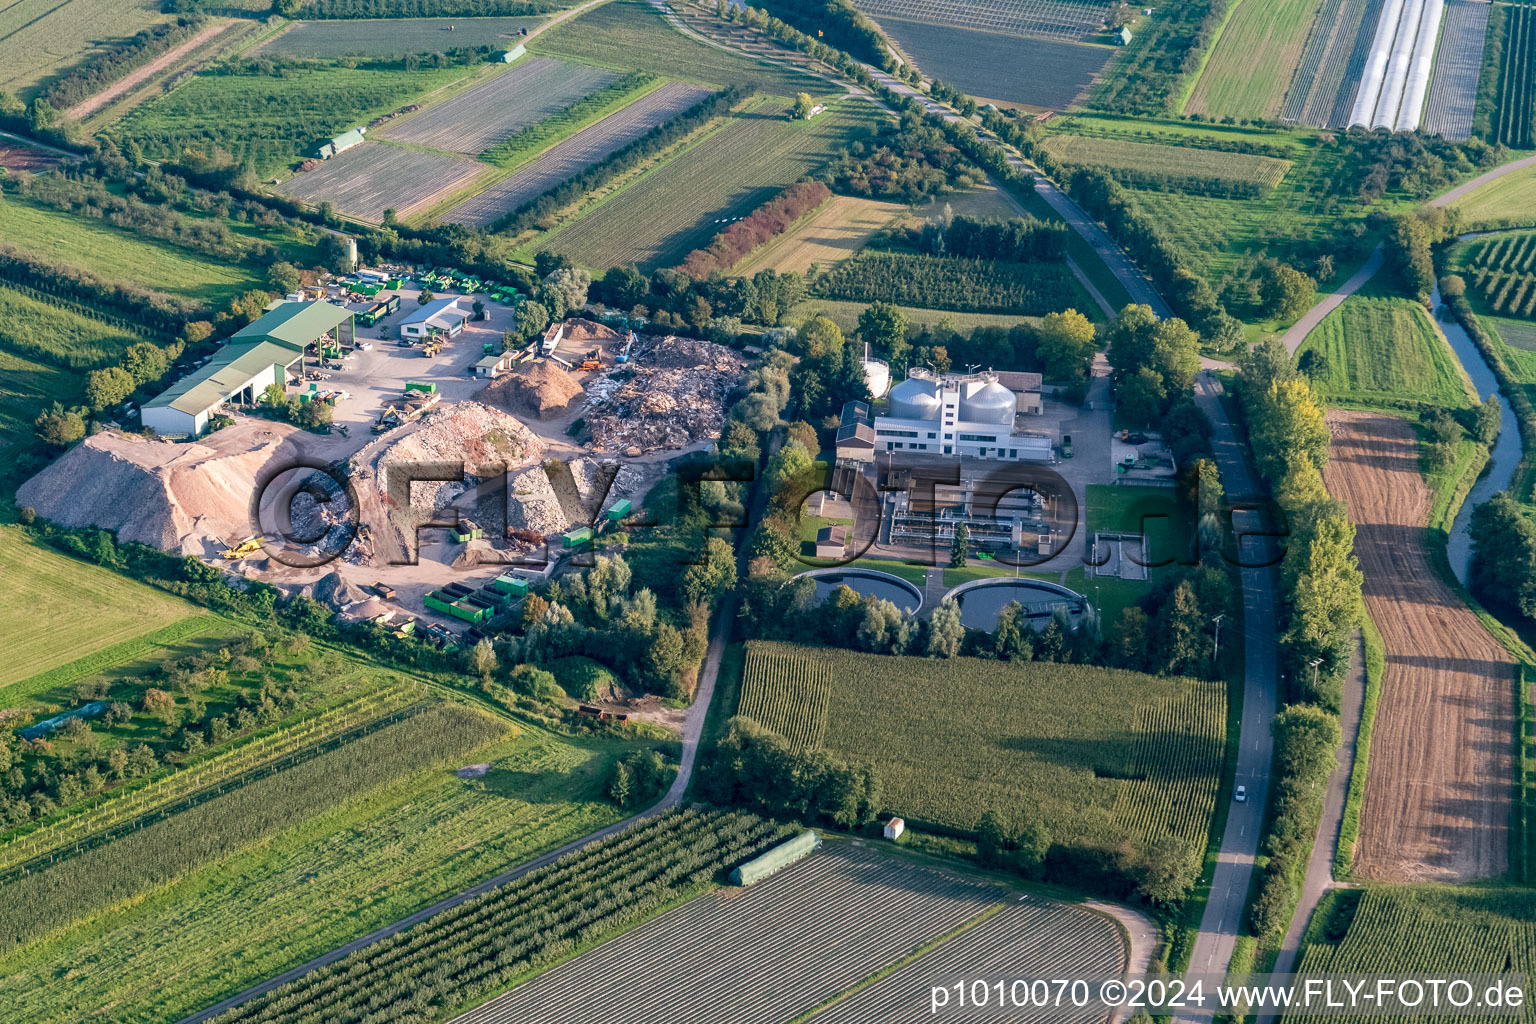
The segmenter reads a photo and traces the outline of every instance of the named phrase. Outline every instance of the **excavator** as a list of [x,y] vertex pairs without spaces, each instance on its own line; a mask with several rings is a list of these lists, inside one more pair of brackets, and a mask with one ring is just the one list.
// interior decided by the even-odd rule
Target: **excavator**
[[221,558],[231,560],[241,559],[250,555],[261,548],[260,537],[252,536],[243,540],[233,547],[222,552]]

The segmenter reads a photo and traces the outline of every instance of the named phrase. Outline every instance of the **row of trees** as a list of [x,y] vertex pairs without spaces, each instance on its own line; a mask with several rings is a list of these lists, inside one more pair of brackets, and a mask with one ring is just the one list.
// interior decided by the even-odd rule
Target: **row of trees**
[[144,29],[125,41],[102,50],[52,81],[39,95],[55,108],[63,110],[99,92],[134,69],[147,63],[160,54],[196,35],[207,22],[203,16],[193,13]]
[[[845,0],[762,0],[762,10],[807,33],[825,39],[826,44],[840,49],[861,60],[880,66],[893,63],[882,36],[870,19]],[[717,16],[744,21],[749,17],[743,5],[732,5],[723,0],[716,0],[714,7]]]
[[718,233],[707,246],[693,251],[682,262],[681,269],[695,280],[728,270],[753,250],[785,231],[804,215],[824,203],[831,195],[830,189],[820,181],[802,181],[791,185],[747,216],[731,224]]
[[964,257],[1011,262],[1060,262],[1065,259],[1069,229],[1061,225],[1047,224],[1032,218],[1017,217],[1005,220],[981,219],[954,215],[946,203],[940,217],[926,219],[921,225],[906,232],[909,243],[919,251],[930,255]]
[[1322,804],[1322,793],[1342,734],[1337,716],[1342,702],[1342,684],[1360,615],[1362,575],[1353,552],[1354,526],[1343,503],[1328,496],[1322,477],[1331,438],[1321,404],[1279,340],[1272,339],[1239,359],[1238,389],[1254,456],[1284,518],[1287,539],[1279,573],[1280,663],[1287,703],[1271,724],[1276,740],[1276,770],[1272,777],[1274,813],[1264,847],[1270,858],[1249,916],[1251,926],[1260,937],[1272,938],[1290,921]]

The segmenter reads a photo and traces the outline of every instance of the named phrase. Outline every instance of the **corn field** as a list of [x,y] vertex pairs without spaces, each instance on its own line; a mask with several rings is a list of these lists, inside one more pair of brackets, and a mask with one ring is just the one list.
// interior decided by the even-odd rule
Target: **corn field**
[[[1536,975],[1536,895],[1529,890],[1505,888],[1464,889],[1438,888],[1375,888],[1365,890],[1343,937],[1334,945],[1322,943],[1308,945],[1297,972],[1305,976],[1331,973],[1397,975],[1432,972],[1437,978],[1459,974]],[[1524,1011],[1514,1015],[1494,1013],[1457,1015],[1461,1021],[1475,1022],[1532,1020],[1535,1016],[1528,1001]],[[1337,1019],[1341,1020],[1399,1021],[1406,1018],[1374,1015]]]
[[826,730],[829,688],[824,663],[778,652],[756,652],[745,665],[738,713],[755,721],[789,740],[799,748],[812,749],[820,747]]
[[1203,848],[1214,808],[1226,751],[1226,684],[1077,665],[885,656],[776,643],[748,643],[738,712],[804,746],[816,745],[849,761],[872,766],[882,779],[887,810],[919,825],[968,832],[987,809],[1035,808],[1059,842],[1107,843],[1152,841],[1171,831]]

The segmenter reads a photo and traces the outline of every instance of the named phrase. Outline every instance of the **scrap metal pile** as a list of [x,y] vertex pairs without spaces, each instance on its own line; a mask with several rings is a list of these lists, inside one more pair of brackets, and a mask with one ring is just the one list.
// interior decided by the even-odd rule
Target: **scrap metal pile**
[[717,438],[723,428],[726,397],[744,374],[745,362],[734,350],[706,341],[667,337],[641,351],[635,361],[608,378],[608,385],[588,388],[586,419],[596,450],[633,453],[689,446],[696,441]]

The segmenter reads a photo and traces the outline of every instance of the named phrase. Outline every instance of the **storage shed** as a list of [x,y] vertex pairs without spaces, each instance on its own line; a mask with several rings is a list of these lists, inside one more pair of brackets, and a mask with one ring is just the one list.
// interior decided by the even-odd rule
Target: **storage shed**
[[883,835],[886,840],[896,840],[905,832],[905,824],[903,819],[899,817],[893,817],[883,826]]
[[815,545],[815,554],[816,558],[840,559],[845,556],[847,544],[847,525],[835,524],[820,529],[817,534]]

